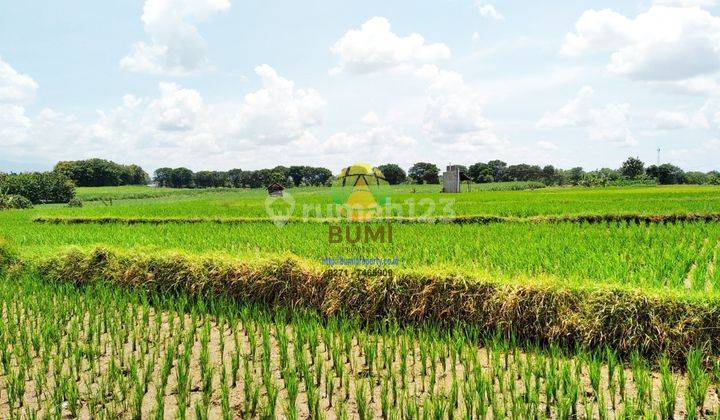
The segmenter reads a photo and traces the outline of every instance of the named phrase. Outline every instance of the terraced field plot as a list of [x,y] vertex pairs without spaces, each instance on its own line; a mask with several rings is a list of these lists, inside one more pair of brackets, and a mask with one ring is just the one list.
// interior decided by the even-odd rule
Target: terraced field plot
[[[720,251],[720,187],[656,187],[477,191],[450,196],[435,192],[436,186],[401,186],[392,195],[402,206],[396,215],[407,216],[411,205],[403,201],[454,199],[455,216],[490,216],[463,223],[392,223],[393,243],[328,243],[328,223],[292,221],[280,228],[268,220],[238,220],[244,218],[266,218],[265,191],[185,191],[144,188],[82,189],[80,195],[89,199],[81,209],[54,205],[0,213],[0,265],[9,273],[2,283],[5,314],[17,314],[1,336],[10,342],[0,374],[0,405],[14,414],[39,410],[44,413],[95,412],[110,416],[176,416],[184,403],[188,416],[293,416],[389,416],[394,417],[469,415],[474,417],[583,416],[635,417],[647,413],[715,415],[718,401],[713,386],[720,347],[720,269],[716,268]],[[47,388],[38,394],[32,375],[20,377],[20,366],[35,364],[47,352],[63,355]],[[331,200],[325,188],[290,189],[295,202],[293,216],[302,217],[303,206],[324,206]],[[397,259],[397,264],[380,268],[326,266],[325,258]],[[85,334],[102,327],[102,340],[79,346],[73,336],[49,332],[68,322],[77,326],[67,334]],[[107,328],[89,313],[96,303],[113,313]],[[168,364],[165,385],[141,366]],[[279,348],[287,337],[287,349],[304,342],[305,362]],[[402,368],[403,353],[415,346],[418,362]],[[186,321],[186,328],[167,327],[168,312]],[[333,345],[352,355],[341,369]],[[76,218],[76,223],[41,223],[36,218]],[[297,381],[297,406],[288,405],[291,382]],[[124,224],[125,218],[157,218],[154,223]],[[422,367],[420,352],[436,360],[435,368]],[[46,311],[31,302],[51,302],[54,295],[60,301]],[[158,347],[128,350],[134,343],[155,342]],[[153,332],[156,310],[163,313],[160,332]],[[296,337],[297,324],[312,325],[311,331]],[[234,334],[244,337],[241,352],[234,351]],[[28,319],[36,333],[17,327]],[[221,329],[227,349],[219,353]],[[351,321],[348,313],[362,317],[362,323]],[[350,351],[341,343],[350,334]],[[585,221],[560,221],[569,215]],[[229,386],[233,368],[239,378]],[[596,221],[610,215],[620,221]]]
[[[428,205],[421,202],[424,198],[435,203],[437,212],[440,198],[455,200],[454,211],[457,215],[474,214],[509,216],[522,216],[582,214],[616,214],[620,213],[647,214],[698,213],[720,212],[720,186],[676,186],[585,188],[549,188],[521,191],[485,191],[477,187],[469,193],[450,195],[440,194],[438,185],[394,186],[391,197],[393,203],[402,204],[409,198],[416,203],[416,217],[428,210]],[[118,187],[119,191],[115,192],[109,188],[100,188],[100,193],[90,189],[80,189],[79,198],[103,196],[116,199],[110,207],[96,202],[79,209],[56,206],[35,211],[39,214],[49,215],[122,216],[165,216],[210,217],[267,216],[265,209],[266,192],[262,190],[231,190],[224,192],[200,193],[196,190],[158,189],[147,187]],[[333,202],[328,188],[311,188],[287,189],[296,201],[294,215],[301,216],[304,204],[323,207]],[[122,197],[134,197],[140,194],[161,194],[159,198],[154,199],[122,201]],[[403,206],[403,215],[408,215],[408,205]]]
[[[627,366],[622,365],[613,351],[563,353],[557,346],[544,351],[532,346],[521,349],[516,341],[489,336],[472,325],[443,330],[430,326],[409,329],[393,323],[364,326],[347,317],[320,318],[311,313],[278,311],[211,298],[198,301],[173,296],[141,293],[105,286],[93,286],[80,290],[68,285],[54,285],[31,277],[0,281],[3,316],[0,352],[0,408],[6,417],[161,418],[427,418],[529,418],[550,416],[560,418],[631,418],[658,413],[667,418],[697,411],[709,415],[717,413],[719,382],[701,369],[702,353],[691,353],[686,375],[672,369],[665,358],[660,361],[660,373],[653,373],[647,362],[634,354]],[[712,374],[720,375],[717,365]]]

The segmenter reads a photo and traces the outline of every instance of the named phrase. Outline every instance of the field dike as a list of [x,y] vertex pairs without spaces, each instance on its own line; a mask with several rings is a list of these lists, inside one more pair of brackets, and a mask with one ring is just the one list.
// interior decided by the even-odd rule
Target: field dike
[[[638,214],[599,214],[516,217],[485,215],[464,215],[444,218],[426,217],[383,217],[366,220],[350,220],[334,218],[297,218],[293,217],[287,220],[288,223],[308,223],[331,224],[340,222],[361,223],[384,223],[391,222],[395,223],[456,224],[524,223],[597,223],[612,222],[642,224],[654,224],[684,222],[720,222],[720,213],[648,215]],[[166,224],[192,224],[205,223],[228,224],[261,223],[273,223],[275,219],[267,217],[219,217],[215,218],[199,217],[117,217],[113,216],[97,217],[73,217],[67,216],[53,217],[41,216],[33,219],[34,223],[55,224]]]
[[720,354],[720,302],[704,302],[670,296],[658,296],[620,289],[570,289],[559,286],[498,283],[450,275],[379,271],[323,269],[291,256],[254,262],[238,261],[215,256],[192,256],[176,253],[154,254],[98,248],[91,250],[72,248],[52,258],[28,263],[49,281],[70,282],[80,286],[98,282],[105,282],[166,293],[183,292],[195,296],[219,295],[242,301],[316,310],[325,315],[348,314],[370,321],[393,318],[405,323],[433,323],[437,324],[472,323],[490,332],[514,333],[523,339],[543,343],[556,343],[570,349],[578,346],[594,349],[610,346],[625,356],[636,350],[644,356],[652,358],[664,353],[679,364],[684,363],[686,353],[692,347],[701,347],[714,354]]

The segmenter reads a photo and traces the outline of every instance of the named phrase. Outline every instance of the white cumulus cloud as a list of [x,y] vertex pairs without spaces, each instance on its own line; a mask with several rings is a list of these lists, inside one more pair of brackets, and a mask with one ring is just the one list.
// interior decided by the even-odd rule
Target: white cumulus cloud
[[426,93],[426,103],[423,124],[423,132],[431,142],[453,147],[474,148],[481,148],[487,150],[495,150],[507,146],[508,142],[498,137],[494,131],[492,123],[485,117],[482,105],[485,101],[484,95],[477,89],[467,84],[459,73],[452,71],[441,70],[431,67],[422,71],[429,81]]
[[672,130],[688,128],[691,124],[691,119],[685,112],[662,110],[656,113],[654,117],[654,122],[655,128],[662,130]]
[[587,131],[589,139],[593,141],[598,141],[611,143],[623,146],[633,146],[637,144],[637,140],[634,137],[629,127],[630,123],[630,104],[626,103],[609,104],[601,108],[591,109],[588,114],[589,120]]
[[593,88],[589,86],[583,86],[574,98],[558,110],[553,112],[547,112],[537,123],[537,127],[559,127],[576,126],[586,118],[585,109],[587,104],[587,100],[594,94]]
[[392,32],[390,22],[385,17],[374,17],[361,25],[360,29],[352,29],[345,33],[331,48],[331,52],[339,57],[339,64],[331,70],[331,75],[343,72],[358,73],[369,73],[406,66],[413,66],[448,59],[452,56],[450,50],[444,43],[427,43],[420,34],[414,33],[404,37],[399,36]]
[[575,56],[590,52],[610,51],[610,61],[607,68],[610,72],[637,80],[664,81],[682,80],[705,74],[716,73],[720,68],[720,18],[698,7],[672,7],[656,5],[632,19],[608,9],[598,11],[590,10],[584,12],[575,24],[575,32],[567,34],[560,52],[564,55]]
[[322,121],[321,115],[325,105],[324,99],[316,91],[297,88],[292,81],[282,77],[269,65],[260,65],[255,70],[261,81],[261,86],[237,101],[222,103],[207,103],[199,92],[173,83],[158,83],[158,94],[147,97],[125,95],[117,107],[99,112],[96,121],[86,123],[72,116],[46,108],[35,116],[26,115],[25,109],[18,105],[0,103],[0,146],[8,158],[21,160],[30,156],[53,163],[59,160],[99,156],[125,161],[134,161],[151,167],[195,164],[210,167],[255,167],[293,156],[294,145],[311,140]]
[[261,78],[262,88],[246,95],[243,102],[239,107],[232,121],[234,133],[242,138],[257,143],[286,143],[302,136],[306,130],[321,124],[322,120],[322,112],[325,106],[325,101],[316,91],[296,88],[293,82],[278,75],[276,71],[268,65],[262,65],[255,68],[255,72]]
[[0,57],[0,103],[9,103],[20,104],[28,102],[34,98],[38,85],[34,79],[18,72]]
[[214,14],[226,11],[230,8],[230,0],[146,0],[143,9],[142,20],[145,30],[150,38],[150,43],[142,41],[133,44],[130,53],[121,59],[120,64],[121,68],[128,71],[142,73],[180,75],[191,73],[202,69],[207,65],[206,44],[195,24],[204,21]]
[[543,128],[584,127],[588,137],[592,141],[605,142],[625,146],[630,146],[638,144],[630,129],[630,105],[626,103],[613,103],[600,107],[591,107],[590,100],[595,91],[589,86],[583,86],[574,97],[570,99],[567,103],[556,111],[548,112],[537,122],[536,126]]
[[194,128],[197,121],[207,117],[207,109],[201,96],[197,91],[190,89],[185,89],[173,83],[159,83],[160,98],[154,100],[148,105],[146,117],[148,123],[160,130],[167,131],[187,131]]

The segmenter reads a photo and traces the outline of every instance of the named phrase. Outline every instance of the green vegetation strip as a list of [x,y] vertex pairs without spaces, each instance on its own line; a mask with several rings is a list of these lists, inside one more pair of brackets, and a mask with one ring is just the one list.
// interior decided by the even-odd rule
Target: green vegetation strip
[[100,217],[72,217],[64,216],[56,217],[40,216],[33,219],[35,223],[58,224],[170,224],[168,223],[185,224],[210,223],[223,224],[262,223],[274,222],[281,220],[285,223],[319,223],[324,224],[345,222],[380,223],[391,223],[463,224],[514,223],[522,222],[537,223],[560,223],[564,222],[585,223],[623,222],[641,224],[687,222],[697,221],[704,222],[720,222],[720,213],[651,215],[635,214],[598,214],[554,216],[513,217],[482,215],[468,215],[444,218],[424,217],[396,217],[378,218],[362,221],[333,218],[302,218],[292,217],[288,219],[282,219],[266,217],[119,217],[112,216]]
[[699,301],[668,294],[652,294],[618,288],[569,288],[547,284],[508,284],[444,274],[386,270],[328,269],[291,257],[251,261],[243,261],[211,256],[189,256],[177,253],[150,254],[129,251],[123,252],[99,248],[88,250],[72,248],[56,256],[35,261],[32,265],[47,280],[85,285],[103,282],[162,293],[181,291],[196,296],[220,296],[242,302],[250,302],[316,310],[327,316],[346,313],[356,314],[369,322],[390,319],[410,324],[428,322],[443,325],[469,323],[487,331],[513,332],[523,339],[561,345],[567,348],[578,346],[597,349],[608,346],[625,355],[637,352],[651,358],[667,353],[673,361],[681,362],[691,347],[701,347],[714,354],[720,353],[720,301]]

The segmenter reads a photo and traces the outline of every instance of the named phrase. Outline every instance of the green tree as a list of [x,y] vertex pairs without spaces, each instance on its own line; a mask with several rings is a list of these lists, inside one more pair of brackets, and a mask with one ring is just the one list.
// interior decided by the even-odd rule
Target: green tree
[[227,180],[229,185],[235,188],[240,188],[244,186],[242,182],[244,177],[242,176],[243,172],[241,169],[232,169],[227,172]]
[[190,169],[183,167],[172,169],[170,177],[170,187],[177,188],[189,188],[193,186],[193,173]]
[[308,168],[305,166],[290,166],[288,169],[288,176],[292,179],[295,186],[297,187],[301,185],[305,177],[308,172]]
[[11,195],[20,195],[30,200],[33,204],[44,203],[65,203],[75,197],[75,184],[63,174],[59,172],[51,171],[53,172],[38,172],[14,174],[0,174],[0,193]]
[[551,165],[547,165],[542,168],[542,182],[547,185],[554,185],[559,182],[558,177],[558,171]]
[[402,168],[396,164],[385,164],[377,167],[381,172],[390,185],[396,185],[405,182],[407,176],[405,172]]
[[703,185],[709,183],[710,176],[706,173],[695,171],[685,172],[685,177],[684,181],[686,184]]
[[156,185],[160,187],[170,187],[171,185],[172,168],[166,167],[158,168],[154,173],[154,177],[153,179]]
[[320,167],[308,167],[306,174],[304,179],[307,184],[314,186],[321,186],[325,185],[332,177],[332,172],[328,169]]
[[488,165],[491,169],[492,174],[494,182],[500,182],[507,181],[506,175],[507,165],[506,163],[500,160],[493,160],[488,162]]
[[428,184],[439,184],[439,169],[435,164],[423,162],[418,162],[412,166],[408,172],[408,177],[409,177],[419,184],[425,183]]
[[94,158],[94,159],[71,161],[64,161],[58,162],[55,166],[54,171],[61,173],[70,179],[78,186],[96,187],[101,186],[136,185],[141,185],[147,183],[148,179],[148,174],[137,165],[122,165],[107,160]]
[[720,185],[720,172],[716,171],[712,171],[708,172],[708,178],[707,183],[713,185]]
[[535,165],[521,164],[508,166],[506,172],[506,176],[509,180],[516,181],[541,181],[543,176],[542,170],[539,166]]
[[486,163],[479,162],[472,165],[468,168],[468,174],[473,181],[477,183],[486,183],[493,182],[494,180],[492,167]]
[[645,173],[644,168],[644,164],[639,158],[635,157],[630,157],[621,165],[620,172],[622,176],[628,179],[635,179],[639,177]]
[[126,166],[126,171],[129,173],[128,182],[129,185],[145,185],[149,182],[150,178],[146,171],[143,170],[140,166],[133,164]]
[[659,184],[667,185],[670,184],[680,184],[684,182],[684,171],[678,167],[668,163],[666,163],[658,166],[654,165],[649,166],[646,170],[646,174],[651,177],[657,179]]
[[585,171],[580,167],[575,167],[568,170],[566,172],[566,177],[569,183],[573,185],[579,185],[585,174]]

